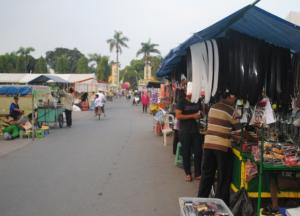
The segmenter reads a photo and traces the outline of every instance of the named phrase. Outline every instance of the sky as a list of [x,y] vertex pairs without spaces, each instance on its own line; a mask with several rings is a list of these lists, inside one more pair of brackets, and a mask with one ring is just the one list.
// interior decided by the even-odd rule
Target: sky
[[[128,49],[124,48],[120,59],[121,67],[126,66],[136,55],[141,46],[141,42],[146,42],[150,38],[152,43],[160,44],[158,48],[163,56],[194,33],[207,27],[254,1],[254,0],[165,0],[0,0],[0,54],[15,51],[21,46],[26,47],[35,47],[34,57],[45,56],[46,51],[54,50],[57,46],[71,49],[76,48],[86,55],[93,53],[110,56],[112,60],[115,59],[115,53],[110,53],[107,39],[112,38],[115,30],[121,31],[129,38]],[[300,12],[300,0],[262,0],[256,5],[282,18],[286,18],[291,10]]]

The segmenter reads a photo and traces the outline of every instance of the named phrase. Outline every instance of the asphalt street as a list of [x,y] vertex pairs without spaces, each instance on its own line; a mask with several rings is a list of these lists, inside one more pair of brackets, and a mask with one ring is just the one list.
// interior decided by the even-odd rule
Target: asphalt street
[[126,100],[120,99],[106,105],[107,115],[99,121],[91,112],[73,112],[73,128],[53,129],[48,136],[0,158],[0,216],[159,216],[170,216],[179,215],[178,196],[195,196],[198,186],[198,182],[185,183],[183,170],[174,166],[174,158],[170,144],[166,148],[162,144],[162,137],[155,136],[152,131],[152,116],[148,114],[142,114],[140,106],[133,106]]

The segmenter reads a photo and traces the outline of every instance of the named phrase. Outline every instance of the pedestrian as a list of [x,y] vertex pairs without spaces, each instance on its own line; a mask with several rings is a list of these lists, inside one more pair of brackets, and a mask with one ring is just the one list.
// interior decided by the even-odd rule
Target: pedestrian
[[63,104],[65,109],[66,121],[67,127],[71,127],[72,125],[72,113],[74,101],[74,97],[73,95],[74,91],[73,88],[69,88],[69,92],[68,93],[64,91],[62,92],[63,100]]
[[143,113],[147,113],[147,109],[149,105],[150,101],[150,99],[147,92],[144,92],[141,98]]
[[238,131],[240,127],[239,121],[234,118],[234,105],[237,97],[228,90],[223,93],[221,100],[211,107],[208,114],[208,126],[203,147],[202,175],[198,193],[198,197],[208,197],[215,179],[215,175],[217,170],[217,177],[216,198],[220,198],[229,206],[229,197],[231,177],[232,174],[231,135],[234,130]]
[[[186,92],[185,96],[177,103],[176,108],[176,117],[179,121],[179,139],[182,145],[183,164],[185,175],[185,180],[189,182],[192,181],[191,164],[191,157],[194,152],[194,161],[195,177],[196,181],[201,179],[201,169],[202,147],[202,143],[201,136],[199,132],[198,123],[197,121],[203,116],[200,111],[201,105],[200,101],[196,103],[191,103],[191,92]],[[193,83],[188,83],[189,87]]]

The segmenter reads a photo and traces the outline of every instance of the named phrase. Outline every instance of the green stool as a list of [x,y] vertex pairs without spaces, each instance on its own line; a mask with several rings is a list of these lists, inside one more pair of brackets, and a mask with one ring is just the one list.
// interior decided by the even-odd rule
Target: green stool
[[177,144],[175,159],[175,165],[178,166],[182,166],[183,160],[181,154],[181,144],[179,141]]
[[36,129],[35,134],[36,138],[44,138],[44,130],[42,129]]
[[[175,165],[181,167],[183,166],[183,159],[181,153],[181,147],[182,147],[180,142],[178,142],[177,145],[175,159]],[[192,154],[191,157],[191,164],[194,164],[192,163],[194,159],[194,154]]]

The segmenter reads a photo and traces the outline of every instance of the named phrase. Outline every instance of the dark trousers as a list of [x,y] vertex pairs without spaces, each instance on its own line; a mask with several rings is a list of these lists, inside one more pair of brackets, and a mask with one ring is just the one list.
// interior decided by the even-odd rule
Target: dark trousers
[[67,110],[65,110],[66,120],[67,126],[72,126],[72,111],[70,110],[65,109]]
[[183,164],[184,170],[186,175],[191,175],[191,156],[193,152],[194,154],[194,161],[195,177],[201,176],[201,169],[202,149],[202,142],[201,135],[198,133],[181,132],[183,131],[179,132],[179,138],[182,145],[182,150]]
[[176,155],[177,145],[179,141],[179,134],[178,130],[174,130],[173,143],[173,154]]
[[222,199],[229,207],[229,200],[230,186],[232,171],[232,159],[231,150],[228,150],[228,152],[219,151],[219,150],[208,149],[204,149],[203,153],[202,170],[202,174],[199,188],[198,197],[203,197],[207,198],[209,196],[212,186],[214,182],[216,170],[217,172],[217,178],[216,197]]
[[143,103],[142,108],[143,106],[143,112],[147,113],[147,109],[148,105],[144,105]]

